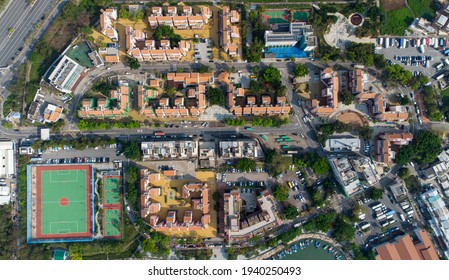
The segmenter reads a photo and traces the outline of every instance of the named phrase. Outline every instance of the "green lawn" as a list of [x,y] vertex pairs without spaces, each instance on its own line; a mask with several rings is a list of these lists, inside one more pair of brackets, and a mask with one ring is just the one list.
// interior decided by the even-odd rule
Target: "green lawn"
[[432,0],[409,0],[407,1],[410,7],[413,11],[416,17],[421,18],[419,17],[423,17],[428,20],[432,21],[436,14],[435,12],[437,8],[435,2]]
[[404,36],[405,31],[412,22],[413,20],[413,15],[410,9],[406,7],[397,10],[391,11],[386,13],[384,24],[381,28],[381,33],[384,34]]

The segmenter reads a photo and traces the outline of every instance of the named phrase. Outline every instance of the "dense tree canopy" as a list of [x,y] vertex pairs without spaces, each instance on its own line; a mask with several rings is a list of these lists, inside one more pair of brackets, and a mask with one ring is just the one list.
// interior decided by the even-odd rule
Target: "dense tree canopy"
[[169,245],[170,239],[168,236],[154,231],[150,233],[150,238],[145,239],[142,243],[142,250],[145,252],[151,253],[153,256],[158,257],[162,257],[167,258],[170,253],[170,249]]
[[354,99],[354,95],[348,90],[342,90],[344,91],[340,91],[339,96],[340,101],[345,105],[349,105],[353,103],[355,98]]
[[351,42],[347,47],[346,51],[346,55],[348,59],[356,63],[362,63],[366,66],[372,66],[374,63],[374,58],[373,53],[374,45],[372,44],[359,43]]
[[285,207],[284,214],[285,214],[285,218],[291,220],[296,219],[298,215],[298,211],[296,207],[292,205],[287,205],[289,206]]
[[327,232],[331,229],[333,220],[335,219],[336,214],[333,212],[329,213],[323,214],[317,216],[313,219],[308,222],[304,225],[304,229],[308,231],[318,231]]
[[252,159],[246,158],[241,158],[243,159],[239,159],[236,164],[236,168],[241,171],[246,172],[250,171],[255,169],[256,165],[256,164]]
[[128,141],[130,142],[126,142],[123,146],[123,154],[124,154],[126,158],[139,161],[143,158],[142,157],[140,146],[138,142],[136,141]]
[[334,227],[334,232],[333,230],[332,235],[337,241],[341,242],[345,241],[349,241],[353,239],[355,235],[355,230],[354,226],[347,222],[343,216],[339,214],[335,220],[333,227]]
[[140,68],[140,64],[138,60],[137,59],[132,57],[128,57],[127,59],[128,63],[128,66],[132,69],[138,69]]
[[419,163],[429,163],[436,159],[438,155],[441,151],[441,142],[439,136],[432,132],[427,130],[420,130],[416,135],[411,144],[407,146],[402,146],[399,150],[397,156],[396,154],[395,162],[399,164],[406,164],[411,161],[415,161]]
[[309,69],[303,64],[296,64],[294,69],[294,73],[295,77],[303,77],[309,74]]
[[272,66],[270,66],[264,70],[262,76],[263,81],[270,84],[271,85],[275,88],[279,87],[281,84],[281,75],[279,69]]
[[169,26],[163,25],[159,25],[161,26],[158,26],[153,35],[153,38],[156,40],[166,39],[170,40],[173,47],[179,47],[179,43],[182,39],[182,35],[181,37],[180,35],[175,33],[173,28]]
[[273,196],[274,196],[276,200],[281,201],[281,202],[287,200],[288,196],[288,191],[287,187],[286,187],[282,185],[276,185],[273,189]]
[[210,105],[215,105],[224,106],[225,104],[225,93],[219,88],[210,88],[207,93],[207,95],[209,102]]

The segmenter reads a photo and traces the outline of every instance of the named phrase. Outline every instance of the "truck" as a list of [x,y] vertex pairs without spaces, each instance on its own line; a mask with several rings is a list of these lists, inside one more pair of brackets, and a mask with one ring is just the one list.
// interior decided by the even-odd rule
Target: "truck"
[[252,131],[252,127],[245,127],[245,130],[250,131]]
[[359,224],[360,229],[363,230],[368,229],[371,225],[371,224],[367,222],[363,222]]
[[379,208],[383,205],[381,202],[377,202],[371,206],[373,210]]
[[386,218],[386,215],[384,214],[380,214],[382,215],[378,215],[376,218],[376,220],[380,221]]
[[442,69],[443,68],[443,64],[441,63],[437,63],[435,66],[436,70],[438,71]]
[[389,40],[391,40],[387,37],[386,39],[385,37],[384,43],[384,47],[387,48],[391,45],[389,45]]
[[287,145],[283,145],[282,144],[281,149],[287,149],[290,147]]
[[288,149],[287,154],[298,154],[298,151],[296,150],[289,150]]
[[161,131],[155,131],[154,134],[156,136],[165,136],[165,132]]
[[385,221],[380,222],[380,225],[383,227],[385,227],[389,225],[389,222],[385,220]]

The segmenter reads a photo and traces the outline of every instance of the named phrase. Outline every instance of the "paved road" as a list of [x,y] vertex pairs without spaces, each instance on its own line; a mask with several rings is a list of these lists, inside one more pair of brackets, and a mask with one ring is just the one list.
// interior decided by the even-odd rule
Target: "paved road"
[[[29,6],[26,0],[13,0],[11,4],[5,12],[0,20],[0,67],[5,67],[11,63],[16,57],[19,48],[23,46],[24,42],[28,35],[32,32],[36,25],[46,13],[50,11],[52,4],[56,2],[56,0],[37,0],[33,6]],[[8,28],[13,28],[14,32],[10,35],[8,35]]]

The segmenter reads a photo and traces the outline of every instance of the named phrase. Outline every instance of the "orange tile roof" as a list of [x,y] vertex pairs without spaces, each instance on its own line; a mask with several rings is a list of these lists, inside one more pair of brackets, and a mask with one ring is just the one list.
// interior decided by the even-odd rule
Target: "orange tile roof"
[[263,95],[262,98],[262,103],[271,103],[271,97],[268,95]]
[[163,173],[164,176],[169,177],[176,176],[176,170],[164,170]]
[[256,100],[256,97],[254,96],[248,96],[247,99],[247,104],[255,104]]
[[228,106],[231,107],[229,108],[234,107],[235,103],[234,99],[234,95],[232,93],[228,93]]
[[199,94],[198,95],[198,106],[201,110],[201,108],[205,108],[206,106],[206,101],[205,94],[201,93]]
[[426,231],[419,229],[417,233],[420,239],[418,244],[414,244],[409,234],[407,234],[401,237],[396,239],[394,242],[381,245],[375,248],[377,252],[376,260],[439,260],[438,256],[434,247]]
[[245,89],[241,88],[237,88],[236,91],[237,96],[240,97],[244,96],[245,94]]
[[116,63],[120,61],[119,58],[119,56],[117,55],[106,55],[105,58],[105,62],[110,63]]
[[154,79],[150,80],[149,86],[152,87],[159,87],[159,81],[157,80],[152,80]]

